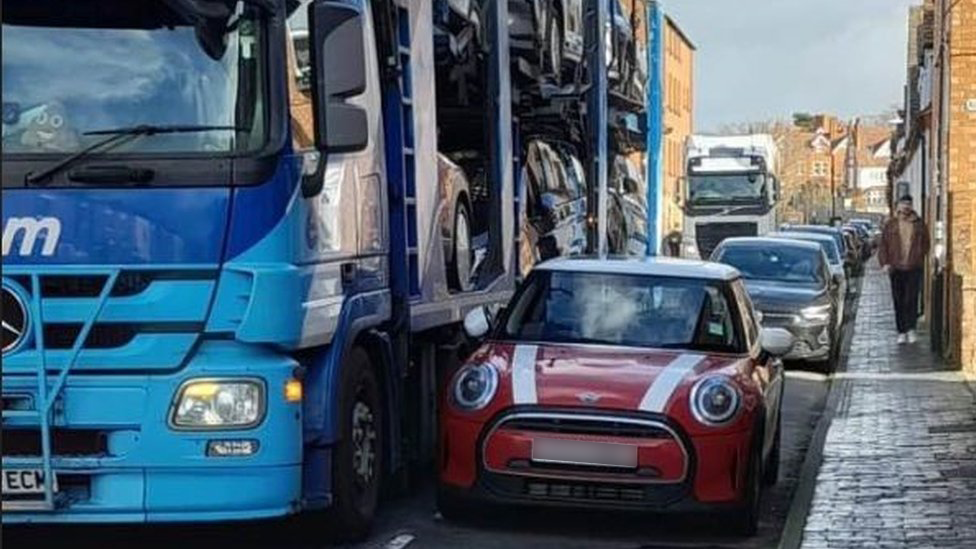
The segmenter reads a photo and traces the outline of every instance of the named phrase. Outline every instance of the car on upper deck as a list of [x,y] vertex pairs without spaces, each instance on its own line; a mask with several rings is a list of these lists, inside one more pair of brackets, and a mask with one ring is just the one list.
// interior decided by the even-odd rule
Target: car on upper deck
[[740,274],[731,267],[714,263],[663,258],[617,259],[561,258],[538,264],[504,310],[493,316],[487,309],[474,309],[464,321],[467,333],[482,343],[442,389],[438,503],[443,516],[457,519],[473,512],[475,502],[671,511],[719,511],[729,514],[733,528],[748,535],[756,531],[762,486],[776,482],[779,461],[781,404],[785,380],[780,357],[792,347],[793,337],[783,329],[761,328]]

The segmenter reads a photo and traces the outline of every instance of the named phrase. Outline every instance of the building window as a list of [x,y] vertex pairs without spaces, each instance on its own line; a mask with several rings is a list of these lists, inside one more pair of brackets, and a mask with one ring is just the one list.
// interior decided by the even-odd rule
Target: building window
[[824,161],[814,161],[812,165],[811,175],[816,176],[827,176],[828,174],[827,163]]

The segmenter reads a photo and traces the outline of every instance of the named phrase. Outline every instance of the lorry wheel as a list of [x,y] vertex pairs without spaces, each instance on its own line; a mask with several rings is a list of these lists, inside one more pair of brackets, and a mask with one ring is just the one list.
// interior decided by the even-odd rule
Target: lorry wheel
[[453,239],[451,243],[451,256],[448,267],[449,284],[452,289],[460,291],[469,291],[473,288],[471,272],[473,260],[473,251],[471,246],[470,225],[470,218],[465,202],[458,202],[455,213]]
[[555,85],[561,85],[563,49],[563,37],[561,25],[561,16],[557,11],[552,11],[547,22],[546,45],[543,57],[544,60],[543,73],[551,77]]
[[334,502],[331,511],[331,517],[336,535],[343,540],[360,540],[366,537],[378,506],[381,482],[384,469],[384,445],[383,412],[380,387],[374,370],[366,351],[354,346],[345,360],[340,389],[340,424],[339,439],[332,462],[332,474]]

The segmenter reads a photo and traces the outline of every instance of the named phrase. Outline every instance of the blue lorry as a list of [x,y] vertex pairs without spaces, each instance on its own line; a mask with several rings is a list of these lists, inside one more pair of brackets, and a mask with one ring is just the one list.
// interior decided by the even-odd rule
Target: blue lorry
[[[463,98],[479,115],[461,132],[479,137],[467,150],[444,151],[456,109],[439,104],[437,10],[431,0],[163,0],[143,3],[126,0],[9,0],[3,9],[3,370],[3,523],[215,521],[278,517],[306,510],[328,510],[350,538],[367,532],[385,482],[413,462],[433,459],[438,365],[457,343],[457,327],[468,310],[506,302],[518,280],[519,149],[505,1],[488,1],[460,21],[474,24],[482,87]],[[590,161],[606,167],[606,114],[602,142]]]

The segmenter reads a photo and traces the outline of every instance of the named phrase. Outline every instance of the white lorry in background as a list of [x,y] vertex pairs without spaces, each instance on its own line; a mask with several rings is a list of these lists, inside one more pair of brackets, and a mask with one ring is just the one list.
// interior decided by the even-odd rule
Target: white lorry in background
[[767,134],[713,136],[691,135],[687,143],[687,169],[680,201],[685,215],[680,249],[682,257],[707,259],[722,240],[729,237],[744,236],[760,236],[776,230],[775,208],[779,183],[776,174],[777,145],[773,137]]

